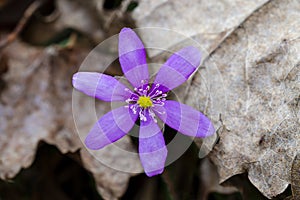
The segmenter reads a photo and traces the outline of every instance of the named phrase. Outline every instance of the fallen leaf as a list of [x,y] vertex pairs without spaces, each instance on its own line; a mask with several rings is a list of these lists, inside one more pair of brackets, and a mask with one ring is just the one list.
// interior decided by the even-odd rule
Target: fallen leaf
[[219,132],[220,140],[210,155],[210,157],[216,165],[222,182],[237,174],[248,172],[249,179],[266,197],[271,198],[283,192],[291,182],[290,175],[293,159],[300,147],[299,102],[300,86],[299,82],[300,64],[299,56],[300,42],[300,27],[299,16],[300,4],[298,0],[280,1],[276,0],[267,4],[254,13],[222,43],[220,47],[213,52],[194,76],[186,98],[186,103],[202,110],[213,120],[217,129],[222,127]]
[[219,180],[219,176],[217,172],[216,166],[213,165],[208,158],[204,158],[202,162],[201,163],[199,171],[200,171],[200,175],[201,187],[199,188],[200,198],[198,199],[208,199],[208,195],[213,192],[216,192],[222,194],[231,194],[238,191],[237,188],[230,186],[221,186],[218,181]]
[[[143,29],[144,27],[149,28],[154,27],[161,28],[161,31],[154,31],[144,32],[141,35],[147,47],[154,47],[161,50],[149,51],[149,55],[152,57],[160,54],[163,49],[169,49],[187,39],[187,37],[191,37],[199,43],[205,54],[207,54],[214,50],[226,37],[230,33],[246,19],[250,15],[257,9],[267,2],[268,0],[245,1],[241,0],[225,0],[221,1],[215,0],[210,1],[194,0],[187,1],[173,0],[154,0],[152,1],[140,1],[138,7],[133,12],[133,18],[135,19],[137,26]],[[163,35],[163,39],[159,40],[156,38],[162,38]]]
[[[97,189],[104,199],[110,199],[108,200],[118,199],[124,194],[128,184],[129,178],[135,174],[127,172],[142,172],[142,167],[139,163],[139,159],[137,155],[132,157],[128,156],[126,151],[124,150],[129,148],[130,151],[134,151],[134,148],[132,148],[130,138],[126,136],[114,144],[121,148],[122,150],[115,148],[111,145],[100,151],[96,151],[93,155],[85,149],[81,149],[81,156],[85,166],[88,170],[92,172],[97,184]],[[115,169],[111,166],[115,166],[118,165],[119,169],[127,169],[123,171],[118,170]],[[103,165],[102,163],[104,158],[105,160]],[[97,158],[101,158],[100,162]]]
[[300,154],[297,154],[297,155],[294,160],[292,165],[291,176],[291,181],[292,195],[294,200],[298,200],[300,197]]
[[[42,140],[54,145],[63,153],[73,152],[81,148],[84,149],[82,143],[75,127],[72,111],[72,87],[71,80],[72,76],[78,69],[78,67],[89,51],[89,49],[60,50],[54,46],[43,49],[30,46],[16,40],[15,42],[2,51],[7,56],[9,71],[1,75],[7,87],[1,92],[0,105],[0,155],[0,179],[11,179],[23,168],[29,167],[33,162],[38,143]],[[97,182],[97,186],[101,195],[106,199],[116,199],[124,193],[129,179],[134,174],[122,172],[109,168],[87,153],[81,153],[84,166],[92,172]],[[111,156],[111,160],[117,157],[116,164],[124,164],[128,169],[130,165],[136,172],[142,172],[138,157],[127,157],[126,154],[117,154],[120,152],[106,148],[101,151],[102,156]],[[88,62],[91,68],[97,68],[100,72],[104,70],[106,66],[103,62],[107,62],[109,54],[105,54],[98,52],[93,55],[98,58]],[[82,122],[76,125],[84,125],[87,131],[92,127],[94,120],[90,115],[85,115],[82,111],[81,116],[76,118],[77,122]],[[80,110],[85,108],[92,98],[81,94],[79,97],[80,104],[76,104],[76,109]],[[125,138],[121,141],[122,148],[129,149],[137,155],[136,151],[133,147],[129,140]],[[103,115],[111,106],[105,103],[99,103],[98,107],[98,115]]]
[[[65,0],[61,0],[56,2],[54,10],[48,18],[38,15],[32,19],[23,33],[23,37],[32,44],[41,45],[45,45],[54,40],[59,34],[64,35],[68,29],[76,30],[90,40],[97,42],[101,42],[104,37],[104,33],[101,27],[102,27],[104,22],[103,19],[105,14],[95,6],[96,2],[92,1],[85,2],[77,1]],[[102,0],[98,0],[98,3],[102,3]]]

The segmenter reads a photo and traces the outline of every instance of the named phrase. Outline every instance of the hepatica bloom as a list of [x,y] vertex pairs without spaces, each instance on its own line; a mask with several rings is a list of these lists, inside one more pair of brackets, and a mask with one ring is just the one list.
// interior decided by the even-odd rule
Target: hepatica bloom
[[104,101],[115,102],[124,102],[125,104],[105,114],[91,129],[85,140],[85,145],[90,149],[95,150],[100,149],[118,140],[127,134],[132,128],[137,120],[140,120],[139,139],[139,154],[142,165],[147,175],[152,176],[162,173],[164,168],[167,155],[167,150],[161,130],[156,121],[161,119],[164,123],[183,134],[194,137],[204,137],[214,134],[214,129],[210,120],[200,112],[188,106],[172,100],[167,100],[168,92],[185,82],[200,64],[201,55],[197,48],[193,47],[186,47],[175,53],[162,65],[153,82],[149,82],[149,74],[146,59],[146,52],[143,44],[135,32],[128,28],[123,28],[119,35],[119,60],[125,76],[132,86],[132,88],[126,86],[113,77],[108,75],[92,72],[79,72],[73,75],[73,86],[78,90],[90,96]]

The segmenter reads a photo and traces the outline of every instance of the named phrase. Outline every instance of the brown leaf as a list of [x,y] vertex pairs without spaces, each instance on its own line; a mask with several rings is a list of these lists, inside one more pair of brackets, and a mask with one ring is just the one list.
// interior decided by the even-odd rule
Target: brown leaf
[[296,200],[300,199],[300,154],[297,154],[294,160],[292,165],[291,176],[291,183],[292,193],[294,200]]
[[[74,124],[72,105],[72,87],[71,80],[72,76],[77,70],[80,64],[89,51],[88,49],[82,50],[75,49],[71,51],[65,50],[59,50],[54,47],[50,47],[43,49],[33,47],[17,41],[5,49],[3,53],[8,56],[8,61],[9,71],[2,76],[7,86],[1,93],[0,106],[0,155],[0,179],[11,179],[19,172],[21,168],[27,168],[33,162],[38,142],[43,140],[58,147],[62,153],[73,152],[83,147]],[[82,153],[82,159],[86,168],[92,172],[96,180],[99,191],[105,199],[114,199],[120,197],[124,192],[127,187],[127,183],[132,174],[122,173],[105,166],[105,165],[94,159],[87,153]],[[141,167],[137,156],[133,158],[112,150],[109,147],[101,151],[101,155],[111,156],[111,160],[116,159],[118,164],[123,163],[128,169],[128,165],[137,172],[142,172]],[[91,69],[97,68],[100,72],[105,69],[109,54],[103,54],[98,52],[93,54],[95,59],[88,62]],[[89,114],[82,112],[80,116],[76,118],[77,128],[84,126],[87,133],[94,123],[93,117]],[[73,104],[77,109],[83,111],[88,103],[93,99],[82,94],[79,97],[80,104]],[[110,105],[105,103],[99,103],[98,107],[98,114],[101,116],[110,109]],[[124,139],[121,143],[123,149],[129,149],[133,152],[136,152],[129,140]]]
[[200,194],[200,199],[208,199],[208,197],[209,193],[214,192],[220,193],[223,194],[230,194],[238,191],[237,188],[230,186],[221,186],[218,181],[219,179],[219,177],[215,166],[210,162],[208,158],[205,158],[201,164],[200,167],[200,175],[201,187],[199,191],[201,191]]
[[[147,46],[149,46],[164,49],[168,49],[184,41],[187,37],[191,37],[201,44],[205,54],[209,53],[215,49],[226,37],[230,33],[238,26],[254,11],[269,0],[242,1],[244,0],[225,0],[221,1],[215,0],[210,1],[194,0],[187,1],[175,0],[155,0],[153,1],[140,1],[138,7],[133,12],[133,17],[135,20],[138,27],[161,27],[165,31],[152,31],[146,28],[149,32],[145,31],[141,35]],[[162,52],[157,50],[148,52],[151,57],[158,55]],[[164,38],[159,41],[158,38]],[[182,35],[178,35],[177,31]]]
[[236,174],[248,171],[248,176],[253,185],[257,187],[265,196],[271,198],[283,192],[291,181],[290,176],[290,171],[293,159],[300,147],[299,127],[299,99],[300,89],[299,78],[300,62],[299,58],[300,40],[300,28],[299,19],[300,2],[295,0],[283,1],[277,1],[269,2],[251,16],[223,42],[221,46],[204,62],[204,68],[200,69],[194,78],[187,97],[187,103],[206,112],[214,122],[217,128],[221,126],[220,113],[224,128],[220,132],[220,140],[210,157],[217,166],[222,182]]
[[129,137],[125,136],[125,137],[115,143],[114,145],[120,146],[122,150],[111,145],[100,151],[97,151],[92,154],[85,149],[81,149],[81,156],[83,161],[86,168],[92,172],[97,184],[97,189],[104,199],[108,199],[111,200],[120,198],[125,192],[129,179],[133,174],[128,173],[114,169],[113,166],[119,165],[118,166],[119,169],[126,169],[126,171],[137,172],[142,172],[142,168],[140,164],[138,156],[132,157],[128,156],[126,151],[123,150],[126,149],[132,151],[135,151],[132,147],[131,142]]
[[[83,2],[79,1],[66,0],[62,0],[56,2],[54,10],[48,18],[38,15],[31,21],[26,29],[23,34],[23,37],[28,41],[33,44],[44,45],[48,43],[60,34],[67,29],[73,29],[83,34],[91,40],[99,42],[103,40],[104,33],[101,27],[102,21],[105,14],[95,7],[96,2],[92,1]],[[98,3],[102,3],[102,0],[99,0]]]

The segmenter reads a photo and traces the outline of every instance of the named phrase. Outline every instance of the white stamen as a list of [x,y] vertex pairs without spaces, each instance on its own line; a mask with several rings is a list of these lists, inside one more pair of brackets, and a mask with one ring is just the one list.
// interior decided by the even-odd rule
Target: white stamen
[[[166,101],[167,94],[163,93],[164,92],[160,90],[156,90],[160,87],[160,84],[155,84],[155,86],[151,88],[149,85],[142,85],[144,86],[138,88],[134,87],[134,93],[131,89],[125,88],[125,91],[129,92],[133,95],[129,98],[125,100],[127,101],[124,101],[130,105],[123,106],[132,110],[133,114],[137,114],[138,113],[140,120],[146,122],[148,119],[149,121],[148,116],[151,117],[156,124],[157,122],[155,111],[160,114],[165,114],[165,112],[156,111],[153,110],[155,106],[160,106],[160,107],[164,106],[164,101]],[[140,106],[137,102],[141,96],[149,97],[151,100],[153,104],[151,106],[145,107]],[[141,83],[144,84],[146,83],[146,80],[142,80]]]
[[164,106],[165,105],[164,102],[160,101],[153,101],[154,105],[157,106]]
[[129,98],[124,101],[129,104],[131,102],[137,101],[138,99],[134,97],[133,98]]
[[143,90],[143,95],[146,96],[148,91],[149,90]]
[[161,112],[156,110],[157,113],[161,114],[165,114],[167,112],[163,111]]
[[147,121],[147,120],[146,116],[141,112],[143,112],[142,108],[139,113],[140,120],[143,121]]
[[135,114],[138,112],[136,110],[137,104],[134,104],[129,107],[133,112]]
[[154,88],[152,90],[148,95],[150,97],[152,97],[154,91],[155,93],[156,91],[156,90],[160,85],[161,84],[156,84]]
[[153,109],[149,109],[149,115],[152,117],[156,116],[155,115],[155,113],[151,110]]
[[[138,99],[138,95],[130,90],[131,89],[125,88],[124,90],[128,92],[132,95],[136,96]],[[136,89],[135,87],[134,90]]]
[[154,117],[156,116],[152,109],[149,109],[149,114],[155,123],[157,123],[157,119]]
[[162,94],[162,91],[158,90],[156,91],[154,96],[156,96]]

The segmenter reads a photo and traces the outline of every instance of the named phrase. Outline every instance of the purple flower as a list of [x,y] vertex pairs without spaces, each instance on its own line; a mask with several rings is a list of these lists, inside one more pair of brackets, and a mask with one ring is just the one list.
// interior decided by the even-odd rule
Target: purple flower
[[119,35],[119,60],[125,76],[133,87],[133,91],[111,76],[103,74],[90,72],[79,72],[73,75],[73,86],[78,90],[92,97],[105,101],[117,101],[126,102],[126,104],[107,113],[96,123],[89,133],[85,140],[85,145],[90,149],[95,150],[100,149],[120,139],[130,131],[138,119],[140,120],[139,143],[139,154],[141,162],[147,176],[153,176],[163,172],[167,154],[167,150],[162,132],[157,123],[158,118],[171,127],[186,135],[196,137],[205,137],[213,134],[215,130],[210,120],[200,112],[188,106],[175,101],[166,99],[169,91],[184,83],[200,64],[201,56],[200,52],[195,47],[188,47],[184,48],[172,55],[160,69],[153,83],[149,83],[149,74],[146,59],[146,52],[143,44],[135,32],[128,28],[123,28]]

